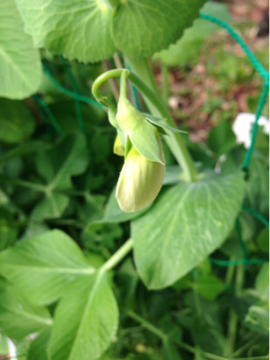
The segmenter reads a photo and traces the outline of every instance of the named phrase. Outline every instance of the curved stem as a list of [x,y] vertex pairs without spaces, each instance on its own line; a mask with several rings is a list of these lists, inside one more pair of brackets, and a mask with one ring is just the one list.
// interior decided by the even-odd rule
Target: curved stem
[[[157,91],[154,91],[148,86],[136,75],[132,72],[128,70],[124,69],[118,69],[109,71],[103,74],[96,79],[92,87],[92,92],[97,101],[101,104],[108,107],[113,106],[106,97],[102,96],[99,91],[99,87],[106,81],[113,77],[120,77],[123,71],[126,71],[126,76],[138,89],[143,95],[146,99],[148,104],[151,111],[155,115],[160,115],[164,118],[166,123],[170,126],[176,128],[175,124],[169,112],[160,97]],[[179,164],[181,165],[186,176],[187,181],[195,181],[197,176],[197,172],[196,168],[184,143],[179,133],[171,132],[169,139],[165,139]],[[144,76],[141,77],[145,78]]]
[[127,78],[130,74],[131,73],[127,70],[123,70],[121,75],[120,82],[120,96],[119,100],[124,99],[125,99],[127,95],[126,94],[126,82]]
[[93,95],[99,103],[107,107],[108,107],[107,102],[107,97],[102,96],[99,91],[99,87],[106,81],[112,78],[120,77],[124,69],[117,69],[113,70],[110,70],[104,73],[97,78],[94,82],[92,86],[92,93]]

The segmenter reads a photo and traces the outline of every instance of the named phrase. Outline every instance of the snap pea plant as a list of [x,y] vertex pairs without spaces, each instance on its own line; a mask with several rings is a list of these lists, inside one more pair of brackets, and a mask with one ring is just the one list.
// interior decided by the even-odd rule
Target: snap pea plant
[[[159,192],[162,186],[165,174],[165,158],[162,144],[160,139],[159,132],[167,134],[165,131],[182,132],[166,124],[166,119],[162,120],[154,117],[150,114],[143,114],[135,108],[127,98],[126,91],[126,78],[131,75],[131,79],[141,87],[153,102],[163,113],[164,108],[159,106],[161,100],[156,96],[142,83],[138,77],[126,70],[112,70],[102,75],[97,79],[93,85],[93,92],[96,98],[99,103],[109,107],[109,116],[110,122],[117,130],[117,135],[114,148],[117,155],[125,155],[126,160],[117,185],[116,195],[120,208],[126,212],[134,212],[143,209],[155,199]],[[100,95],[98,90],[103,81],[111,77],[119,76],[121,73],[121,80],[120,97],[116,113],[113,105],[105,98]],[[186,160],[182,157],[183,161]]]
[[[65,0],[35,0],[2,0],[0,4],[0,293],[0,352],[5,360],[11,358],[6,339],[10,338],[16,346],[19,360],[118,360],[240,359],[267,359],[268,269],[267,253],[268,215],[266,136],[258,130],[257,124],[268,93],[269,75],[230,26],[230,17],[225,6],[202,0]],[[258,107],[251,145],[247,152],[237,142],[229,124],[223,121],[210,132],[208,144],[200,152],[200,163],[193,161],[194,147],[188,139],[188,134],[178,129],[160,93],[147,58],[160,59],[165,75],[168,70],[166,63],[172,63],[187,43],[201,45],[205,37],[217,30],[217,24],[225,28],[239,42],[264,81],[264,88]],[[104,71],[100,61],[107,66],[113,56],[116,63],[124,60],[128,66]],[[118,80],[121,93],[113,98],[108,82]],[[142,94],[143,107],[130,100],[128,84],[135,95]],[[89,97],[89,78],[94,98]],[[256,134],[261,138],[256,144]],[[104,207],[108,192],[109,200]]]

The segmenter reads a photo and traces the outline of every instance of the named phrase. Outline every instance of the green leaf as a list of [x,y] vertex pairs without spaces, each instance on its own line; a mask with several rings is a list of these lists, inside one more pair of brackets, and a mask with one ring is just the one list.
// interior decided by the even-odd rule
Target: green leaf
[[254,330],[260,333],[268,335],[269,331],[269,311],[270,310],[265,307],[255,305],[250,307],[248,313],[245,318],[245,323],[251,327]]
[[99,61],[111,57],[116,50],[110,35],[111,10],[102,2],[98,2],[95,0],[82,1],[72,0],[66,0],[63,4],[63,0],[55,0],[51,2],[44,0],[36,0],[34,8],[31,0],[15,0],[18,6],[25,22],[26,32],[32,35],[35,47],[44,47],[53,52],[58,54],[62,54],[70,60],[75,59],[86,63]]
[[14,101],[6,99],[0,99],[0,126],[1,130],[0,135],[0,140],[4,142],[12,144],[20,142],[24,140],[30,136],[34,132],[36,125],[35,121],[31,113],[27,107],[22,102],[18,101]]
[[15,225],[14,227],[15,222],[11,213],[3,208],[0,208],[0,251],[1,251],[13,244],[16,240],[18,235],[18,229]]
[[130,0],[121,3],[115,11],[113,19],[112,32],[113,39],[117,47],[129,56],[136,57],[151,57],[155,52],[160,51],[166,48],[171,44],[176,42],[182,35],[185,29],[192,25],[193,20],[198,17],[200,7],[204,4],[205,0],[191,0],[187,1],[169,0],[157,0],[153,2],[152,0]]
[[46,225],[44,223],[36,222],[29,222],[28,226],[27,226],[26,230],[22,236],[21,236],[20,240],[23,240],[30,239],[37,236],[50,230],[50,228]]
[[0,355],[8,355],[9,353],[9,347],[7,341],[7,340],[0,332]]
[[235,146],[236,146],[236,137],[228,122],[224,121],[219,124],[211,129],[209,136],[207,141],[208,145],[213,152],[219,156],[220,156],[228,152]]
[[163,185],[173,184],[178,182],[181,180],[181,176],[183,173],[181,169],[178,165],[168,165],[170,166],[166,166],[165,175],[164,182],[163,180]]
[[0,273],[17,286],[29,299],[32,302],[40,305],[52,303],[61,297],[74,281],[79,277],[88,277],[95,271],[88,263],[81,251],[71,238],[61,231],[57,230],[53,230],[28,240],[18,243],[13,247],[5,251],[0,254]]
[[[171,45],[167,50],[164,50],[159,53],[155,54],[155,58],[159,59],[165,64],[169,66],[183,65],[197,62],[199,57],[200,48],[205,39],[210,35],[220,28],[218,25],[206,20],[202,19],[196,19],[193,24],[193,26],[185,30],[184,35],[180,38],[175,45]],[[230,14],[226,5],[212,2],[207,2],[200,11],[200,13],[208,14],[220,19],[228,23],[232,22]]]
[[255,285],[255,287],[257,291],[260,295],[262,299],[268,300],[269,298],[269,263],[267,263],[262,266],[260,271],[256,278]]
[[50,147],[50,145],[45,143],[38,140],[32,140],[18,146],[18,147],[13,148],[2,156],[0,158],[0,164],[4,163],[6,161],[15,157],[19,155],[25,155],[31,153],[41,151],[43,148],[44,150],[49,147]]
[[88,156],[85,137],[80,133],[74,133],[68,135],[65,137],[49,151],[40,153],[37,162],[37,167],[40,174],[45,180],[50,190],[57,189],[69,189],[72,187],[71,176],[79,175],[86,170],[88,163]]
[[268,160],[259,157],[253,156],[250,166],[250,175],[246,184],[246,191],[248,200],[247,205],[253,209],[268,218],[269,208],[269,179]]
[[27,357],[27,360],[48,360],[47,349],[48,343],[51,333],[51,328],[46,328],[42,330],[41,330],[38,336],[30,345]]
[[184,133],[188,133],[185,131],[183,131],[179,129],[168,126],[165,122],[166,119],[160,118],[157,117],[150,114],[144,114],[147,121],[156,126],[165,130],[165,134],[170,133],[167,131],[166,133],[166,130],[168,130],[173,132]]
[[32,305],[28,301],[18,290],[11,286],[9,286],[6,291],[0,294],[0,327],[4,330],[5,334],[12,338],[17,339],[21,339],[27,335],[40,330],[41,329],[52,325],[52,320],[48,311],[46,308]]
[[256,240],[256,242],[258,245],[261,251],[266,252],[264,253],[269,253],[269,230],[270,229],[266,228],[262,230],[261,230]]
[[203,275],[199,277],[193,285],[193,289],[198,292],[201,296],[209,300],[215,300],[215,299],[224,289],[224,285],[222,281],[213,274],[203,274]]
[[24,32],[24,25],[14,0],[1,0],[0,7],[0,70],[0,97],[5,97],[13,99],[24,99],[37,91],[41,80],[41,65],[38,51],[33,48],[31,37]]
[[179,351],[177,349],[172,343],[168,341],[164,341],[162,347],[162,359],[165,360],[181,360],[182,358],[180,355]]
[[[58,101],[53,103],[49,106],[57,121],[65,133],[68,133],[81,130],[76,116],[76,109],[73,101],[68,100],[62,101]],[[105,115],[104,110],[81,103],[81,110],[83,119],[85,119],[85,127],[88,134],[92,141],[95,134],[95,130]]]
[[88,165],[88,155],[85,137],[80,133],[72,133],[65,137],[51,149],[46,152],[40,152],[37,158],[37,169],[40,175],[42,176],[46,183],[45,198],[32,210],[32,219],[39,220],[50,218],[56,218],[61,216],[68,205],[70,199],[64,194],[58,193],[54,190],[66,190],[72,188],[71,176],[79,175],[85,171]]
[[67,195],[52,192],[45,195],[45,197],[34,209],[30,217],[34,220],[40,220],[44,219],[57,218],[61,216],[68,205],[69,201],[69,199]]
[[116,333],[118,320],[118,311],[116,302],[108,283],[107,274],[100,271],[86,281],[79,281],[72,286],[69,293],[62,299],[57,308],[55,314],[55,318],[48,350],[49,354],[51,360],[75,360],[80,359],[93,360],[101,356],[109,345]]
[[194,360],[206,360],[206,358],[204,357],[202,352],[198,349],[196,352]]
[[191,332],[194,343],[204,351],[212,354],[221,355],[224,348],[226,339],[222,332],[213,325],[211,326],[205,321],[202,318],[194,317]]
[[134,240],[135,260],[139,274],[147,286],[152,289],[159,289],[174,283],[179,277],[183,276],[221,245],[228,235],[233,225],[242,203],[244,190],[243,174],[239,172],[229,176],[202,180],[194,183],[179,183],[161,194],[153,206],[150,212],[132,222],[132,236]]

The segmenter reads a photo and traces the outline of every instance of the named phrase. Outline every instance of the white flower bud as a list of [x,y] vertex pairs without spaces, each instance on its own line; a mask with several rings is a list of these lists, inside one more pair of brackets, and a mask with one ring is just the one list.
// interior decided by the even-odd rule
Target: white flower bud
[[165,158],[161,141],[157,132],[156,135],[159,147],[159,154],[163,164],[162,163],[149,160],[137,151],[133,145],[129,151],[119,178],[116,191],[116,195],[120,208],[125,212],[134,212],[144,208],[150,204],[157,196],[162,186],[165,173]]

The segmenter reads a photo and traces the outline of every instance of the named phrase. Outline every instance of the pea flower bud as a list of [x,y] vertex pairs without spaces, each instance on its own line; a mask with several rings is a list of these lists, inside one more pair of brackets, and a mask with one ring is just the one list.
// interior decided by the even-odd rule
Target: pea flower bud
[[133,145],[128,153],[117,184],[116,195],[117,200],[122,211],[127,212],[134,212],[144,208],[150,204],[156,197],[161,189],[165,173],[165,158],[162,144],[157,131],[154,132],[159,148],[159,155],[162,162],[151,161],[137,151]]
[[118,124],[121,129],[126,142],[128,138],[137,151],[143,156],[149,160],[163,164],[164,164],[160,154],[160,148],[158,140],[159,138],[156,134],[156,127],[150,123],[146,116],[135,108],[127,98],[123,97],[119,99],[118,108],[116,117]]

